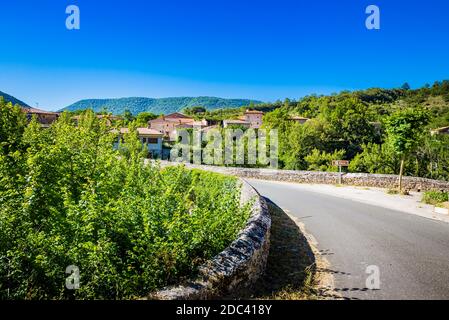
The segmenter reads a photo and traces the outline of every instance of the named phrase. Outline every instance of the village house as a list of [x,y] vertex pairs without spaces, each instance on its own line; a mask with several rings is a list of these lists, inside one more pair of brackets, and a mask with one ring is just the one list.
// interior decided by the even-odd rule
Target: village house
[[263,122],[263,117],[264,113],[260,111],[250,110],[246,110],[246,111],[243,116],[242,116],[237,119],[233,119],[223,120],[223,127],[226,128],[230,126],[242,126],[247,128],[258,129],[262,126]]
[[258,129],[262,126],[263,122],[263,118],[264,112],[260,111],[252,110],[247,110],[244,115],[244,121],[250,123],[250,128],[257,129]]
[[449,135],[449,126],[445,127],[444,127],[431,130],[431,135],[433,135],[444,134]]
[[[106,123],[107,126],[112,126],[114,123],[115,122],[122,120],[123,120],[123,118],[118,116],[108,115],[96,115],[97,118],[101,120],[102,119],[104,119]],[[73,116],[72,119],[77,125],[78,123],[78,122],[81,117],[80,115],[76,116]]]
[[[162,157],[162,153],[163,135],[162,133],[156,130],[147,128],[137,128],[138,137],[142,144],[146,144],[148,149],[150,158],[158,158]],[[123,142],[123,135],[129,133],[129,128],[121,128],[118,141],[114,144],[114,148],[118,150],[120,142]],[[118,130],[114,130],[111,132],[118,133]]]
[[251,128],[251,123],[242,119],[236,119],[232,120],[223,120],[223,128],[227,128],[231,126],[241,126],[247,128]]
[[311,119],[308,118],[299,116],[291,116],[289,119],[289,120],[294,121],[301,124],[304,124]]
[[162,116],[156,119],[148,121],[149,128],[156,130],[164,134],[164,137],[169,137],[171,132],[175,131],[176,127],[183,124],[194,122],[194,119],[185,115],[181,113],[175,113],[164,116]]
[[208,126],[208,122],[206,120],[196,121],[192,118],[181,113],[175,113],[157,118],[148,122],[149,128],[161,132],[165,138],[171,141],[175,140],[177,135],[177,131],[182,128],[204,128]]
[[26,114],[28,121],[31,121],[33,117],[36,117],[37,121],[40,123],[43,128],[48,128],[51,124],[57,120],[60,114],[56,112],[51,112],[29,107],[22,107],[22,111]]
[[170,141],[174,141],[177,139],[179,131],[185,129],[198,129],[202,130],[209,127],[209,124],[207,120],[203,119],[204,120],[190,122],[181,124],[176,126],[174,131],[170,132],[169,137],[170,137]]

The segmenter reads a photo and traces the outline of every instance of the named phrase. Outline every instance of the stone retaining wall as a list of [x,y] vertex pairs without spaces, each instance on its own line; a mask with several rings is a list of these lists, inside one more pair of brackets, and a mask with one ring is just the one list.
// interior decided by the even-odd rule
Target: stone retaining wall
[[[301,183],[314,184],[338,184],[339,180],[339,173],[307,171],[275,170],[271,169],[255,169],[243,168],[225,167],[209,166],[186,164],[190,168],[197,168],[240,177],[258,179]],[[342,176],[342,183],[347,185],[358,186],[386,188],[394,188],[398,187],[398,176],[394,175],[355,173],[344,173]],[[404,188],[411,191],[426,191],[434,189],[444,191],[449,191],[449,182],[429,179],[416,177],[410,177],[406,176],[403,178]],[[167,165],[166,162],[161,165]]]
[[252,200],[251,216],[245,228],[228,248],[199,269],[199,278],[187,284],[166,288],[150,295],[147,299],[166,300],[191,300],[214,299],[225,297],[237,297],[239,292],[246,289],[256,282],[265,271],[266,263],[269,252],[270,240],[271,220],[265,200],[249,184],[242,180],[242,186],[241,203],[245,204]]

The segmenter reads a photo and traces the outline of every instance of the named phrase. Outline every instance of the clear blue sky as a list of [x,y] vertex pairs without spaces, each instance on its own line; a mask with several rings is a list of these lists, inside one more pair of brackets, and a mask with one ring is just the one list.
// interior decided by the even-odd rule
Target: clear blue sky
[[[83,98],[106,98],[132,96],[160,97],[205,95],[238,98],[249,98],[271,101],[287,97],[296,98],[312,93],[330,93],[341,90],[374,87],[396,87],[407,81],[414,87],[435,81],[449,78],[449,0],[369,0],[322,1],[288,0],[191,0],[187,1],[161,0],[20,0],[10,1],[2,0],[0,24],[0,89],[32,105],[38,102],[42,109],[56,110]],[[81,31],[68,31],[65,26],[65,9],[68,4],[77,4],[81,11]],[[381,31],[370,31],[365,28],[365,8],[372,3],[381,8]]]

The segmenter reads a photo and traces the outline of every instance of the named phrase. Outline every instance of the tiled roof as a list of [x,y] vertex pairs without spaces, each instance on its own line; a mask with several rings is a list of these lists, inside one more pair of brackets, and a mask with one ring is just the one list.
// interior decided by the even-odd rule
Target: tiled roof
[[[141,135],[148,135],[163,136],[163,133],[160,132],[156,130],[147,128],[137,128],[138,134]],[[125,134],[129,133],[129,129],[127,128],[121,128],[120,131],[121,134]],[[114,129],[113,132],[117,133],[117,130]]]
[[59,115],[59,113],[55,112],[47,111],[35,108],[27,108],[23,107],[22,110],[27,113],[32,114],[38,114],[55,115]]
[[310,120],[309,118],[298,116],[291,116],[290,119],[293,120]]
[[192,118],[170,118],[163,117],[152,120],[150,120],[149,123],[162,123],[166,122],[183,124],[184,123],[190,123],[194,122],[194,119]]
[[175,113],[174,113],[164,116],[165,119],[191,119],[190,117],[178,112],[177,112]]
[[255,110],[248,110],[244,113],[247,114],[264,114],[264,112]]
[[[122,120],[123,118],[118,116],[108,115],[97,115],[95,116],[99,119],[103,119],[105,118],[109,120]],[[79,120],[81,117],[81,115],[76,115],[78,116],[73,116],[72,119]]]
[[228,124],[250,124],[252,123],[242,120],[224,120],[224,122],[226,122]]

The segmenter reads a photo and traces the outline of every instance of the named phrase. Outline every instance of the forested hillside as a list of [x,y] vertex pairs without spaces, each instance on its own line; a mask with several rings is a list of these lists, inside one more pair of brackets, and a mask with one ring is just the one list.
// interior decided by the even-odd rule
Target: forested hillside
[[[266,114],[264,118],[264,127],[279,129],[280,149],[280,164],[282,168],[302,170],[336,170],[331,164],[331,160],[342,159],[351,160],[350,171],[359,172],[397,174],[400,170],[400,163],[404,160],[404,174],[409,175],[449,180],[449,134],[431,135],[431,129],[449,125],[449,80],[415,90],[410,90],[408,84],[399,89],[371,89],[363,91],[347,92],[329,96],[309,96],[297,101],[286,100],[273,111]],[[288,119],[294,114],[312,119],[303,125]]]
[[126,111],[130,112],[134,115],[144,112],[150,112],[154,114],[167,114],[180,111],[184,109],[196,106],[200,106],[212,110],[222,108],[236,108],[254,103],[258,104],[261,101],[256,101],[245,99],[227,99],[212,97],[188,97],[166,98],[157,99],[149,98],[134,97],[132,98],[110,99],[92,99],[79,101],[63,109],[65,111],[73,111],[91,109],[96,112],[106,111],[117,115],[122,114]]
[[6,102],[10,102],[15,105],[19,105],[23,107],[30,107],[27,104],[20,100],[16,98],[1,91],[0,92],[0,97],[3,97]]

